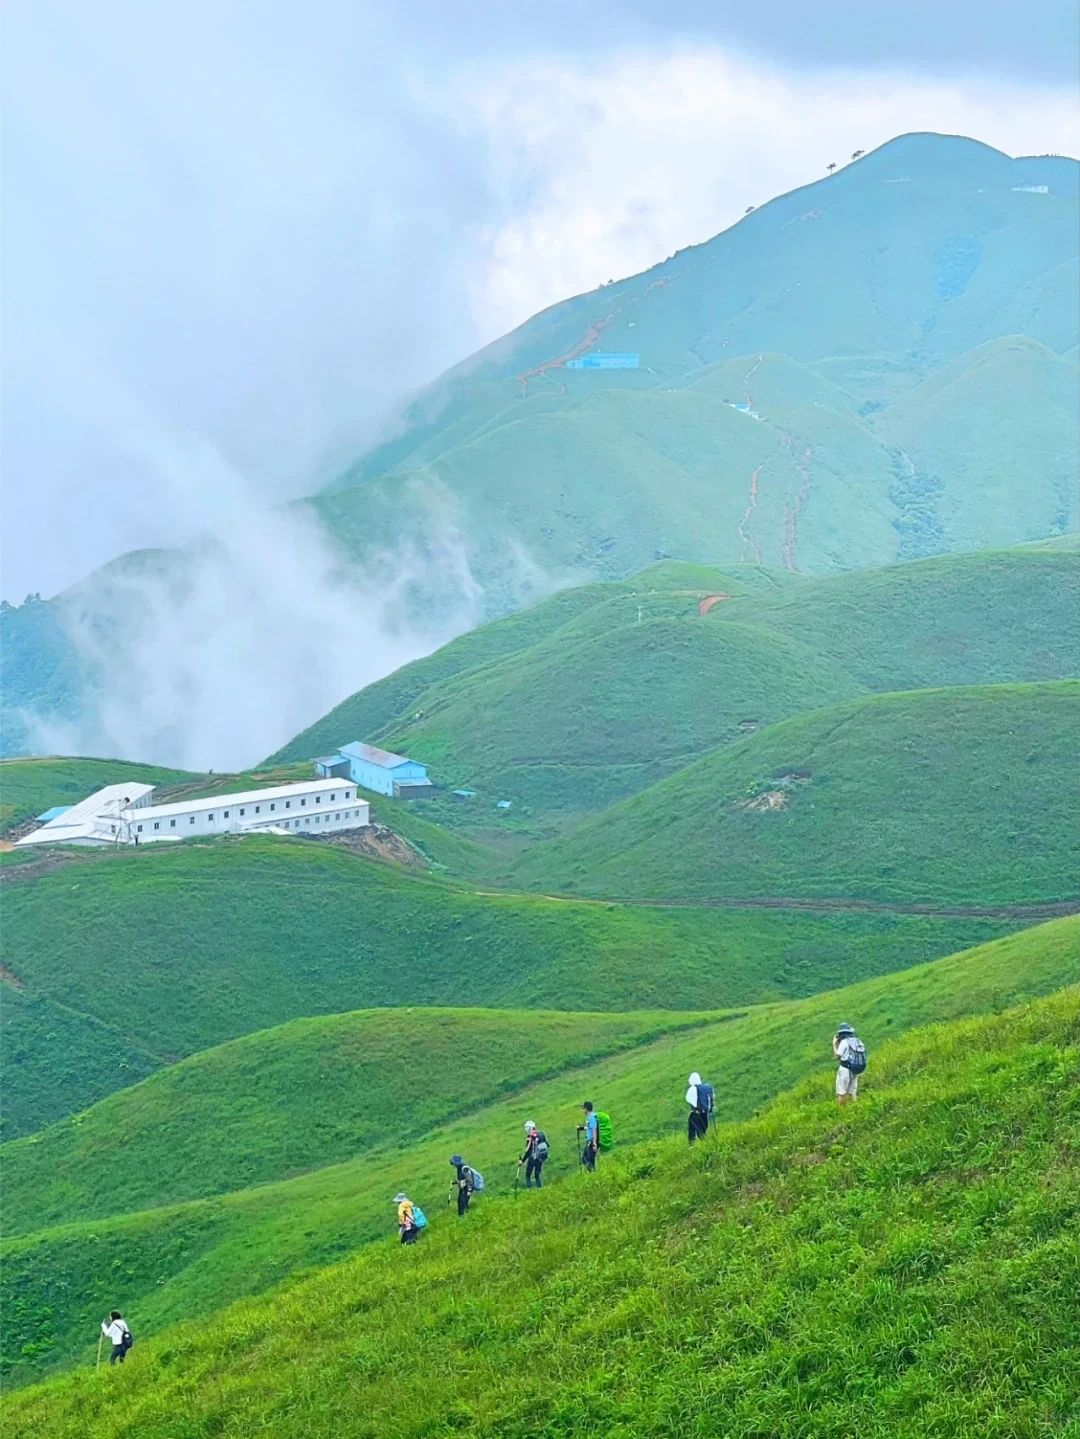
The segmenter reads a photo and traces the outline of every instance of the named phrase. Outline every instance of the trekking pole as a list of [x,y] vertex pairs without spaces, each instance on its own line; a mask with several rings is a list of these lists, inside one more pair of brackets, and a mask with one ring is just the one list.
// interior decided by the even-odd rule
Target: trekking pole
[[100,1369],[101,1348],[102,1346],[103,1334],[99,1332],[97,1354],[96,1369]]
[[520,1177],[521,1174],[522,1162],[517,1160],[514,1184],[515,1193],[518,1190]]

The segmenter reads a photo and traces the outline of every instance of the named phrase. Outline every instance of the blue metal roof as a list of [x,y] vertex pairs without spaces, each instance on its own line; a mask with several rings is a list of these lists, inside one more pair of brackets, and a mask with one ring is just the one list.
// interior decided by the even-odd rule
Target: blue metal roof
[[393,769],[405,764],[412,763],[407,757],[383,750],[375,746],[359,742],[352,742],[341,747],[341,753],[345,755],[372,763],[379,767],[387,769]]
[[55,819],[68,812],[73,807],[69,805],[53,806],[37,816],[38,822],[47,823]]

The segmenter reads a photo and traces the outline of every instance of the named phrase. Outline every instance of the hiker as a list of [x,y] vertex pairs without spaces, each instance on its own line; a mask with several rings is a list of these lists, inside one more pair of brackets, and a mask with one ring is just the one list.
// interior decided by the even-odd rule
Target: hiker
[[581,1105],[585,1115],[585,1124],[577,1126],[577,1133],[584,1136],[584,1146],[581,1152],[580,1161],[587,1171],[591,1172],[595,1170],[599,1145],[598,1122],[592,1101],[586,1101]]
[[464,1216],[468,1210],[470,1200],[474,1191],[479,1187],[476,1183],[476,1172],[464,1162],[459,1153],[452,1156],[449,1162],[455,1170],[455,1178],[452,1182],[448,1202],[453,1198],[456,1190],[458,1217]]
[[108,1321],[103,1321],[101,1326],[102,1334],[110,1339],[112,1346],[110,1357],[110,1365],[118,1362],[123,1363],[133,1342],[131,1332],[120,1311],[112,1309]]
[[549,1152],[549,1146],[544,1132],[538,1129],[533,1121],[527,1120],[524,1125],[525,1133],[525,1148],[518,1165],[525,1164],[525,1180],[526,1188],[533,1187],[534,1180],[537,1188],[542,1187],[542,1169]]
[[700,1073],[694,1072],[689,1075],[689,1085],[685,1097],[690,1109],[688,1120],[688,1139],[691,1144],[706,1135],[714,1105],[714,1095],[713,1086],[702,1082]]
[[836,1092],[838,1103],[842,1105],[857,1098],[859,1075],[865,1070],[867,1063],[866,1049],[862,1041],[858,1039],[852,1026],[843,1023],[833,1037],[833,1052],[839,1062],[836,1078]]
[[397,1217],[401,1244],[407,1244],[416,1243],[420,1231],[415,1221],[414,1205],[405,1193],[398,1193],[394,1198],[394,1202],[397,1206]]

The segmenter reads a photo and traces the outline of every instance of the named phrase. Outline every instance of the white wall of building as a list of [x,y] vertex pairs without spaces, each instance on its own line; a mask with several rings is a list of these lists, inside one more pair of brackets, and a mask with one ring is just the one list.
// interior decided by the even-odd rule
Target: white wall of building
[[274,829],[296,834],[327,834],[363,827],[371,823],[368,803],[357,798],[356,785],[346,779],[319,780],[288,785],[155,806],[130,812],[128,818],[129,842],[148,843]]
[[320,779],[158,805],[152,804],[152,786],[109,786],[82,801],[68,812],[24,837],[19,844],[50,844],[108,845],[174,842],[189,838],[272,830],[298,834],[327,835],[370,825],[369,804],[358,797],[356,785],[347,778]]

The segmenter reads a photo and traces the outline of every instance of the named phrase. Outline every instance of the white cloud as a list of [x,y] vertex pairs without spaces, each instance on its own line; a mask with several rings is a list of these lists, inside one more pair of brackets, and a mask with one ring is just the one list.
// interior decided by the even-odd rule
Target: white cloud
[[1012,154],[1078,151],[1080,128],[1074,96],[1066,91],[963,80],[933,82],[903,75],[785,72],[711,48],[628,54],[586,67],[557,61],[506,68],[496,78],[474,74],[454,105],[467,104],[490,152],[493,190],[502,197],[508,217],[485,231],[486,264],[472,285],[478,326],[490,336],[502,333],[550,303],[642,269],[735,223],[747,208],[821,176],[830,161],[844,162],[855,148],[870,150],[901,133],[926,130],[968,135]]

